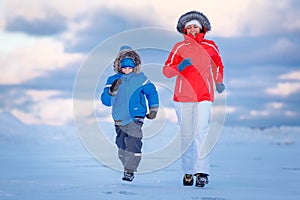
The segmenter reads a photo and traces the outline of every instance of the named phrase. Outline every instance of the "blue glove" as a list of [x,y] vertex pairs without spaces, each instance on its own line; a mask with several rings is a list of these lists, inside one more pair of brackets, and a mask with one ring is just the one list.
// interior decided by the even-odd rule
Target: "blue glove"
[[191,66],[192,65],[191,58],[186,58],[185,60],[184,58],[178,66],[178,69],[179,71],[183,71],[187,66]]
[[222,83],[217,83],[216,85],[216,89],[218,93],[222,93],[225,89],[225,85]]

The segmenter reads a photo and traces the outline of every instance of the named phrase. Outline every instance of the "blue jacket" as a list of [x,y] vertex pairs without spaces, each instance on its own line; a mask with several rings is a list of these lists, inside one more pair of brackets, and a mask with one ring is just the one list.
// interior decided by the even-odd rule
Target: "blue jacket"
[[[137,73],[131,72],[133,73],[127,74],[118,73],[108,78],[106,85],[101,95],[101,100],[104,105],[108,106],[112,106],[112,116],[114,120],[121,120],[123,126],[133,121],[135,117],[142,117],[144,118],[147,112],[147,108],[158,107],[159,105],[158,93],[153,83],[150,82],[150,81],[143,72]],[[117,94],[115,96],[111,96],[108,91],[114,81],[119,78],[122,80],[122,84],[119,86]],[[147,100],[148,103],[146,103],[146,98]]]

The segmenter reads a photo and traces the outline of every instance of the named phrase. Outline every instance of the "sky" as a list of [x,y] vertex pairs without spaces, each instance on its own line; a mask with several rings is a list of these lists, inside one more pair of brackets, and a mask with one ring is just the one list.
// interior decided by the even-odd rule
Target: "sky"
[[[93,102],[97,99],[77,99],[74,95],[74,85],[83,64],[98,46],[127,31],[152,27],[170,30],[181,40],[182,36],[176,32],[177,19],[183,14],[191,10],[196,10],[204,13],[210,20],[213,30],[205,36],[215,41],[219,47],[225,67],[224,82],[226,86],[226,112],[225,125],[232,126],[266,127],[271,126],[299,125],[300,109],[299,103],[300,99],[300,41],[300,2],[296,0],[229,0],[225,2],[220,0],[214,0],[182,1],[178,0],[168,1],[112,0],[108,1],[98,0],[67,0],[63,1],[53,0],[25,0],[21,3],[16,0],[1,0],[0,5],[0,63],[1,67],[0,80],[0,112],[9,113],[27,125],[42,124],[57,126],[72,124],[74,119],[73,102],[79,100],[84,105],[85,101]],[[166,58],[166,53],[157,54],[158,50],[143,54],[143,59],[150,63],[155,61],[152,73],[161,76],[161,69]],[[107,51],[114,55],[119,47],[111,44]],[[104,54],[97,57],[100,67],[105,58]],[[93,85],[91,89],[100,87]],[[92,112],[84,115],[94,115]]]

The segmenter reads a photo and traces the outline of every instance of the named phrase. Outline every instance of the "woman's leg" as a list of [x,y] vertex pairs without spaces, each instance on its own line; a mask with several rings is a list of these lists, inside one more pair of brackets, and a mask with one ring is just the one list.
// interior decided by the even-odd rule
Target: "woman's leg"
[[196,103],[191,103],[187,102],[189,103],[180,103],[180,108],[181,109],[177,110],[178,120],[180,125],[181,141],[182,164],[183,171],[187,174],[193,174],[194,164],[194,146],[193,141],[195,134],[194,125],[193,127],[194,109],[194,104]]
[[195,110],[196,113],[195,113],[197,117],[194,119],[198,122],[194,122],[196,126],[194,127],[197,131],[194,139],[195,147],[195,153],[194,162],[195,164],[194,169],[194,173],[202,173],[209,174],[209,164],[208,157],[206,156],[202,158],[200,155],[200,152],[205,150],[204,148],[203,142],[205,142],[205,139],[208,133],[209,128],[210,124],[211,112],[211,108],[212,102],[208,101],[205,101],[197,103],[197,106]]

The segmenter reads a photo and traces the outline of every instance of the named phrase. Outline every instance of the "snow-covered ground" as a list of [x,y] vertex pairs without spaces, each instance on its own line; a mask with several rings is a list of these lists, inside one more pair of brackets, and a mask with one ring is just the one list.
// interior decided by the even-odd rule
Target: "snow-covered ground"
[[153,172],[137,174],[133,182],[129,183],[121,181],[121,172],[112,169],[103,165],[89,154],[83,146],[73,127],[56,128],[46,127],[26,126],[12,117],[2,113],[0,117],[1,124],[0,139],[0,200],[47,200],[73,200],[86,199],[93,200],[116,199],[172,199],[185,200],[190,199],[195,200],[270,199],[275,200],[300,199],[299,183],[300,179],[300,127],[274,127],[263,129],[257,129],[238,127],[225,127],[217,144],[210,155],[211,167],[210,183],[205,188],[187,187],[182,186],[182,175],[180,159],[162,169]]

